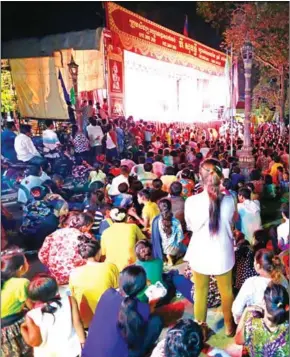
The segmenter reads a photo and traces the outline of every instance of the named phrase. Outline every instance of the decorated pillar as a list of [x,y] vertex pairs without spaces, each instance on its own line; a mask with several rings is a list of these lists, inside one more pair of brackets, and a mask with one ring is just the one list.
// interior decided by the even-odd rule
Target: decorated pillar
[[253,48],[251,42],[246,42],[242,49],[242,55],[244,64],[245,80],[245,108],[244,131],[244,140],[242,149],[239,155],[239,159],[240,167],[244,175],[248,178],[251,171],[255,167],[255,162],[254,158],[252,154],[251,137],[250,127],[251,125],[251,75],[253,56]]
[[124,59],[123,50],[120,45],[118,35],[106,29],[104,38],[105,56],[105,60],[106,84],[108,96],[109,114],[110,118],[115,118],[124,115]]

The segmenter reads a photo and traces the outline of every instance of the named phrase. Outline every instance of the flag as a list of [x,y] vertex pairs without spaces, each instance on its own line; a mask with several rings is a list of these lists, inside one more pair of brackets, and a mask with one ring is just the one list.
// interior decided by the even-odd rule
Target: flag
[[186,14],[184,26],[183,33],[184,36],[188,37],[188,17]]
[[66,103],[70,101],[70,97],[66,89],[62,75],[59,69],[58,79],[60,80],[60,81],[63,92],[64,99]]
[[72,105],[75,105],[76,103],[75,91],[73,87],[72,87],[70,91],[70,101]]

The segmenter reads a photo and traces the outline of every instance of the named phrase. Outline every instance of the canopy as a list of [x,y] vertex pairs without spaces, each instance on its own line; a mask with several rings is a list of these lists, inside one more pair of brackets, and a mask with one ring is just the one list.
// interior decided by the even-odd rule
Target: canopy
[[78,75],[78,93],[87,92],[105,88],[104,72],[102,28],[99,28],[95,30],[91,30],[46,36],[40,39],[35,38],[11,41],[3,44],[2,56],[9,59],[13,81],[17,94],[20,113],[24,117],[42,119],[68,119],[68,114],[65,96],[64,92],[69,93],[73,87],[71,78],[69,73],[68,66],[72,54],[75,61],[79,66]]
[[101,46],[102,28],[98,28],[93,30],[88,30],[51,35],[38,38],[27,38],[3,42],[2,43],[1,55],[2,59],[30,58],[35,57],[51,57],[55,51],[67,49],[84,50],[100,50]]

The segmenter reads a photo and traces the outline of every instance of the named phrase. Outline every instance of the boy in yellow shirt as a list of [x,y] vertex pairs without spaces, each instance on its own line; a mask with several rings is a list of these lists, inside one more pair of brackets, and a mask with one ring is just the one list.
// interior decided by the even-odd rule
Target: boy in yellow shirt
[[152,223],[154,218],[159,215],[160,212],[158,207],[156,203],[151,201],[150,198],[150,191],[146,189],[144,189],[138,193],[138,203],[144,205],[142,212],[142,218],[138,216],[135,210],[133,209],[129,210],[128,214],[129,214],[133,217],[143,226],[145,231],[151,232]]

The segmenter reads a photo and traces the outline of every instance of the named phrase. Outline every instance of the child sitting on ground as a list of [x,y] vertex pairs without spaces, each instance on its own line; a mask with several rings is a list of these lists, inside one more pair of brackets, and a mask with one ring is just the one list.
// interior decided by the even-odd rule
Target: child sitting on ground
[[[135,247],[135,252],[138,259],[135,264],[141,266],[145,270],[147,278],[147,285],[136,297],[142,302],[148,302],[148,298],[145,293],[148,286],[153,285],[159,282],[168,290],[166,296],[159,300],[158,305],[169,303],[171,299],[175,296],[176,290],[173,285],[172,281],[163,274],[163,261],[160,259],[154,259],[152,253],[152,246],[150,242],[146,240],[140,240]],[[166,282],[162,279],[165,278]]]
[[94,166],[94,170],[90,172],[89,178],[90,184],[90,185],[95,182],[99,182],[102,187],[104,186],[106,178],[106,174],[101,170],[101,166],[99,163],[95,163]]
[[128,184],[126,183],[121,183],[120,185],[119,183],[118,189],[120,193],[113,198],[113,206],[115,207],[124,208],[128,208],[132,205],[133,201],[132,195],[128,194],[129,188]]

